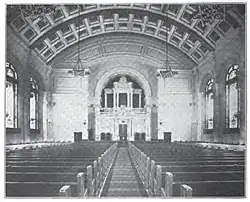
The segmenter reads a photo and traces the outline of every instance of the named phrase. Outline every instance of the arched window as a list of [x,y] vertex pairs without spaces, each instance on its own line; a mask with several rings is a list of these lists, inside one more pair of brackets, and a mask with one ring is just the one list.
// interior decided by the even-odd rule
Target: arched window
[[30,80],[30,129],[39,129],[39,124],[38,117],[39,113],[38,100],[38,87],[37,83],[33,77],[31,77]]
[[229,129],[236,129],[240,128],[240,116],[239,118],[240,113],[239,109],[240,109],[239,105],[240,103],[240,99],[238,85],[238,80],[237,73],[239,70],[239,69],[238,65],[234,65],[229,68],[229,69],[226,76],[226,81],[225,85],[226,89],[225,88],[226,98],[226,119],[225,117],[226,124],[226,128]]
[[17,128],[17,123],[18,115],[17,110],[18,112],[17,93],[17,89],[18,79],[17,74],[15,69],[10,63],[6,63],[6,95],[5,112],[5,116],[6,128]]
[[214,98],[214,93],[213,89],[214,84],[213,79],[209,79],[205,87],[205,130],[208,131],[212,131],[214,127]]

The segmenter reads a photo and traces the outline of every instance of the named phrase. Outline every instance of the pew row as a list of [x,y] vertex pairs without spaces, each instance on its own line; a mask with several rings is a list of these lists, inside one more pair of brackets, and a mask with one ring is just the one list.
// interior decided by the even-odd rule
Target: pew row
[[[75,159],[74,155],[69,155],[66,157],[57,158],[53,153],[49,156],[44,155],[44,151],[40,157],[38,151],[34,151],[30,150],[31,154],[26,151],[20,155],[12,153],[7,155],[6,164],[6,196],[10,197],[79,197],[98,196],[101,192],[104,185],[106,176],[108,175],[109,169],[117,152],[117,143],[115,143],[100,156],[93,161],[93,156],[85,159],[85,156],[81,157],[79,154]],[[28,158],[25,158],[27,154]],[[23,159],[27,159],[24,162]]]
[[236,160],[229,159],[225,160],[222,158],[219,160],[212,160],[214,159],[196,161],[192,157],[191,159],[183,157],[176,160],[172,158],[167,158],[171,161],[163,161],[163,158],[159,158],[155,157],[155,161],[131,143],[129,143],[129,151],[138,173],[148,194],[151,196],[162,196],[166,197],[175,196],[244,196],[244,181],[245,173],[244,175],[245,168],[244,163],[244,159]]

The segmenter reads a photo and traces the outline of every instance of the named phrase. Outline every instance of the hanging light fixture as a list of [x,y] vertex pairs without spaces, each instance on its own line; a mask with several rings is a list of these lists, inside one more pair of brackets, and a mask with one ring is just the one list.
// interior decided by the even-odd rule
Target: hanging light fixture
[[[82,63],[80,55],[80,28],[77,32],[78,34],[78,38],[77,47],[78,45],[77,58],[76,65],[73,69],[68,71],[69,74],[73,74],[75,76],[80,76],[84,77],[85,75],[89,75],[90,73],[89,69],[85,69]],[[78,14],[78,21],[80,18],[80,5],[78,5],[79,9]],[[75,23],[76,25],[76,22]]]
[[157,76],[161,76],[164,80],[169,77],[173,77],[175,75],[179,73],[177,71],[173,71],[169,65],[168,64],[168,59],[166,59],[166,61],[164,63],[163,68],[158,70],[158,72]]
[[[179,73],[176,71],[172,71],[172,70],[169,64],[168,59],[168,51],[167,36],[168,38],[167,34],[168,34],[166,29],[166,59],[162,67],[162,68],[157,70],[157,76],[161,76],[164,80],[165,82],[165,79],[169,77],[173,77],[176,73],[177,74]],[[164,20],[167,20],[167,16],[166,19]]]

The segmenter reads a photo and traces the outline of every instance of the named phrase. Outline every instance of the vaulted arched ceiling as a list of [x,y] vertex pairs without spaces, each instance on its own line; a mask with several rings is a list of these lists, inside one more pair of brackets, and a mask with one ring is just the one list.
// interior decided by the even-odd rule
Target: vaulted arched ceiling
[[78,57],[78,49],[80,52],[80,57],[85,67],[91,69],[91,72],[95,69],[95,64],[104,63],[109,60],[114,59],[119,60],[120,62],[126,58],[132,60],[133,57],[135,61],[140,61],[140,63],[149,64],[157,68],[163,68],[167,56],[168,64],[172,69],[180,69],[189,70],[195,67],[195,63],[181,51],[173,46],[167,46],[159,40],[156,40],[151,37],[139,34],[124,33],[120,33],[100,35],[80,41],[80,50],[77,45],[73,45],[69,48],[64,50],[59,54],[53,60],[50,64],[53,68],[66,69],[70,68],[74,68]]
[[148,36],[162,42],[168,47],[177,50],[189,60],[198,65],[209,53],[215,49],[217,43],[224,38],[227,32],[231,29],[237,29],[241,20],[241,16],[237,9],[228,11],[224,21],[216,21],[210,26],[201,26],[201,20],[191,18],[192,13],[197,10],[197,5],[177,4],[170,5],[162,4],[89,4],[87,5],[58,5],[57,10],[55,15],[46,14],[45,22],[38,19],[33,21],[28,17],[25,18],[19,15],[18,16],[12,13],[8,13],[8,23],[13,29],[23,40],[27,42],[28,46],[36,51],[41,58],[48,64],[55,60],[63,52],[73,47],[77,43],[79,34],[81,41],[102,35],[107,35],[113,33],[127,34],[132,33],[144,36]]

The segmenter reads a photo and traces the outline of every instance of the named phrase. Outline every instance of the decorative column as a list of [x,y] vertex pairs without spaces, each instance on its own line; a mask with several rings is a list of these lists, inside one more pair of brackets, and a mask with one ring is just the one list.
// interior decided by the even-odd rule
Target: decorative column
[[[224,89],[221,85],[221,84],[218,79],[217,81],[214,81],[215,90],[214,93],[214,129],[214,137],[213,142],[220,142],[221,140],[221,134],[223,134],[224,122],[224,116],[225,110],[221,110],[221,105],[222,106],[226,104],[222,103],[221,102],[222,98],[221,100],[222,95],[221,94],[220,89]],[[225,109],[224,106],[222,109]]]
[[204,115],[203,111],[203,107],[202,96],[203,93],[199,92],[198,94],[197,92],[197,98],[198,96],[197,101],[198,106],[197,109],[198,107],[197,122],[198,120],[197,127],[197,141],[201,141],[202,140],[203,130],[203,113]]
[[[246,82],[247,76],[246,78],[246,73],[245,69],[247,68],[245,63],[246,57],[245,59],[246,53],[245,55],[246,36],[245,38],[246,30],[245,23],[242,23],[242,25],[239,30],[239,34],[241,43],[240,60],[238,76],[238,84],[240,99],[240,136],[239,143],[242,144],[246,144],[247,131],[246,128],[247,122],[246,115],[247,117],[246,111],[247,113],[247,101],[246,103],[247,95],[247,89]],[[245,16],[247,15],[244,15],[242,21],[243,22],[245,22]]]
[[20,96],[19,100],[20,108],[19,114],[20,119],[18,123],[21,127],[22,142],[30,142],[30,136],[29,115],[30,117],[29,108],[30,91],[29,84],[29,74],[25,71],[24,70],[20,76],[20,78],[24,78],[20,81],[19,87],[20,85],[19,91]]
[[198,74],[197,76],[196,71],[192,71],[192,80],[191,78],[192,85],[192,89],[191,87],[192,93],[192,103],[190,103],[192,107],[192,114],[191,129],[190,140],[193,141],[197,141],[198,122],[198,91],[199,93],[197,86]]
[[145,122],[146,126],[146,141],[150,141],[151,139],[151,135],[150,137],[151,132],[150,127],[151,129],[150,124],[150,116],[147,115],[146,120],[146,124]]
[[47,96],[47,92],[44,92],[43,97],[43,108],[42,115],[43,125],[42,123],[43,127],[43,141],[47,141],[48,139],[48,120],[47,122],[48,118],[48,107]]
[[133,90],[131,90],[131,94],[130,99],[131,108],[133,108]]
[[[164,97],[165,87],[165,82],[163,78],[161,76],[159,72],[160,72],[160,68],[159,70],[158,68],[157,73],[158,71],[157,78],[158,89],[157,94],[157,105],[155,102],[152,106],[151,121],[151,135],[153,139],[158,139],[158,137],[163,137],[163,134],[162,127],[160,124],[159,119],[160,121],[163,117],[164,118],[161,112],[162,112],[162,108],[161,104],[163,95]],[[158,112],[159,109],[159,114]]]
[[239,144],[246,144],[246,108],[246,87],[245,80],[246,82],[245,67],[245,62],[243,61],[240,65],[238,76],[238,84],[240,105],[239,107],[240,115],[239,119],[240,121],[240,131]]
[[47,115],[46,122],[48,123],[44,125],[47,125],[47,140],[51,141],[55,140],[53,134],[53,121],[52,123],[53,117],[53,108],[54,104],[52,98],[52,94],[51,92],[47,92],[46,95],[46,102],[44,103],[47,103]]
[[95,136],[95,140],[98,141],[100,140],[100,129],[99,125],[100,123],[100,119],[96,117],[96,126],[95,124],[96,128],[96,134],[98,135]]
[[129,97],[130,101],[130,108],[133,108],[133,104],[131,100],[132,94],[132,90],[130,93],[130,99]]

